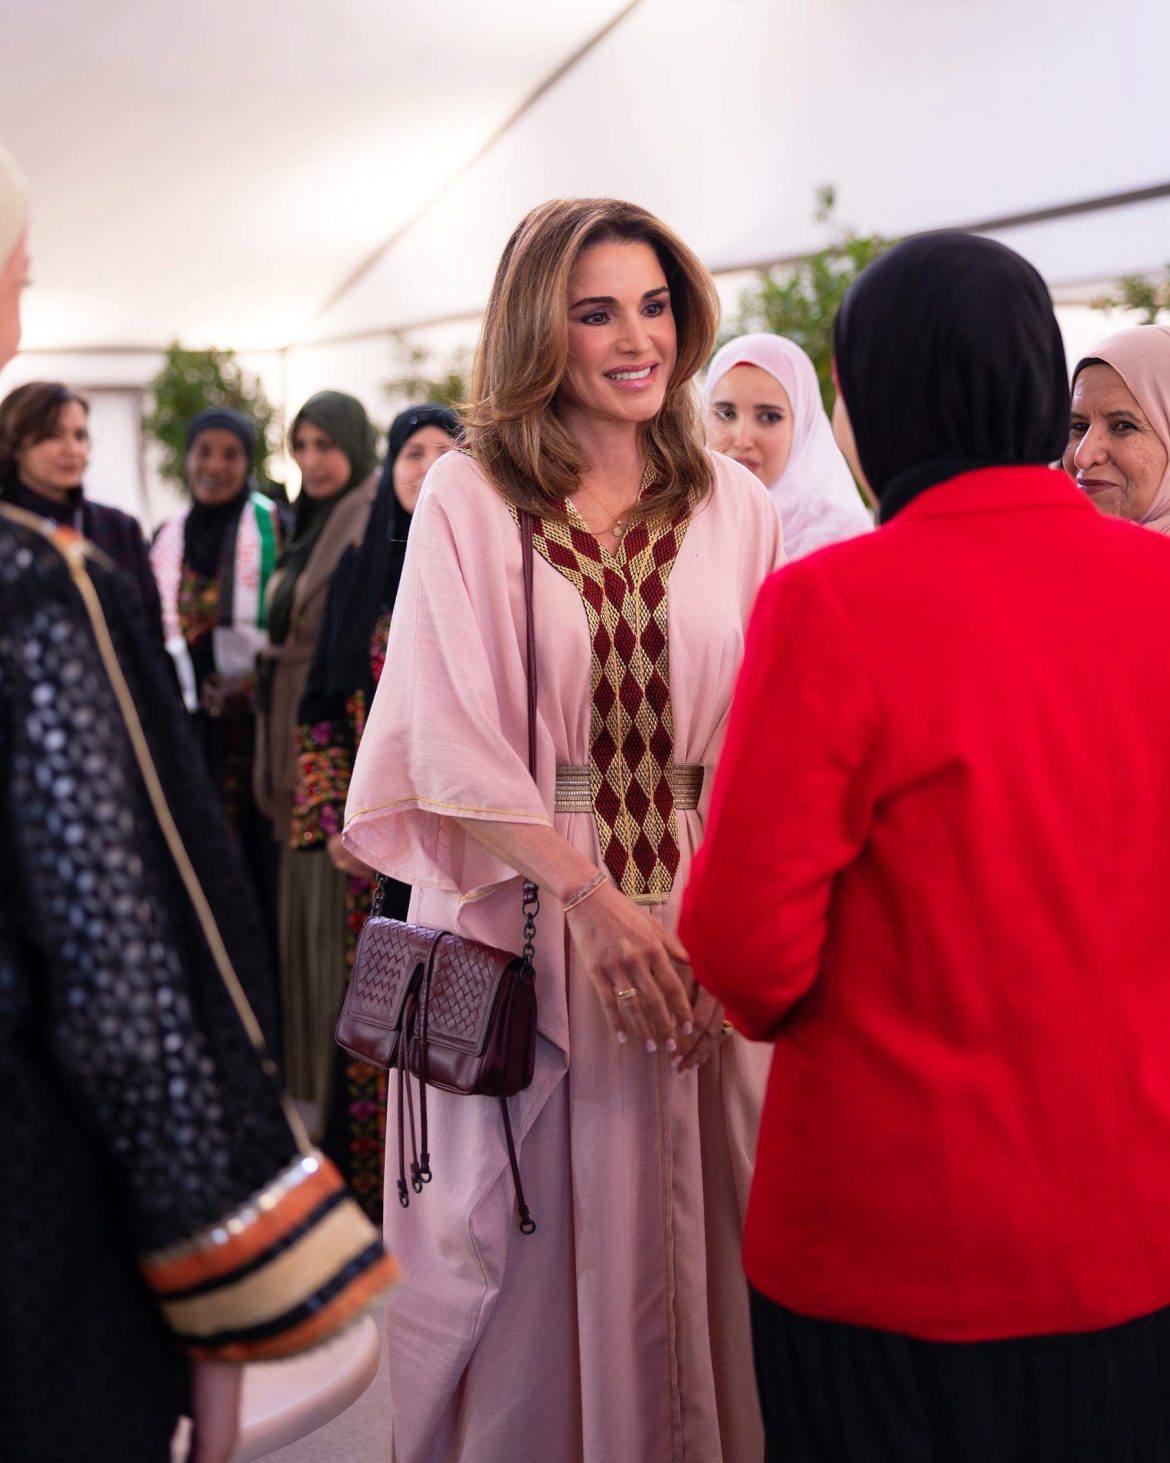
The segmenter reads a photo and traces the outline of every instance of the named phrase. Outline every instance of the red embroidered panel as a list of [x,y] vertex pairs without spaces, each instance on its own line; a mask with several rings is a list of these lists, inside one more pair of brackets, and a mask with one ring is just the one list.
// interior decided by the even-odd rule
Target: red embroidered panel
[[628,530],[615,555],[605,551],[569,505],[570,522],[536,520],[534,549],[577,588],[584,602],[591,640],[592,685],[590,782],[604,865],[619,889],[641,903],[660,903],[668,897],[680,862],[676,810],[668,769],[674,758],[674,736],[670,697],[667,584],[690,521],[692,505],[669,520],[661,516],[642,519]]

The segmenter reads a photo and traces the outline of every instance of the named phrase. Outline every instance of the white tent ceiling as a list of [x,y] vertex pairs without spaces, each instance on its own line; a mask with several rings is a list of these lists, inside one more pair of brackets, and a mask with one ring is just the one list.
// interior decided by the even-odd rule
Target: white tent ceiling
[[258,350],[356,341],[399,327],[472,315],[480,308],[502,241],[523,210],[549,195],[601,192],[632,196],[663,214],[716,270],[788,258],[820,241],[811,217],[815,186],[836,183],[844,217],[869,231],[1002,222],[995,232],[1024,250],[1065,291],[1170,259],[1170,159],[1165,150],[1170,7],[1136,0],[800,0],[438,0],[408,7],[403,0],[203,0],[203,4],[132,0],[0,0],[0,131],[34,182],[35,289],[28,298],[26,345],[31,351],[156,348],[172,338]]
[[443,187],[537,87],[624,8],[626,0],[511,0],[501,9],[471,0],[339,0],[310,4],[303,0],[105,0],[0,0],[0,133],[33,180],[35,290],[28,299],[26,345],[38,349],[123,345],[156,346],[178,335],[189,343],[277,349],[293,340],[348,274]]

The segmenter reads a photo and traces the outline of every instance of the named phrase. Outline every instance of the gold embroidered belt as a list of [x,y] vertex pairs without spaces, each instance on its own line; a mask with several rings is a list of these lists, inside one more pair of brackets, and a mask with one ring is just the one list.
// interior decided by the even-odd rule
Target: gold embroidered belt
[[[594,813],[594,805],[589,766],[559,764],[556,769],[555,813]],[[667,768],[676,810],[691,811],[697,809],[704,781],[705,767],[700,764],[671,764]]]

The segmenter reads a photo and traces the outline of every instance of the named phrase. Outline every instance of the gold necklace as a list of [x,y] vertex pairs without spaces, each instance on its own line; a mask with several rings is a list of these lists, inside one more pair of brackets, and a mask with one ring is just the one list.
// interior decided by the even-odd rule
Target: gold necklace
[[[628,515],[638,506],[644,493],[654,480],[654,469],[648,462],[643,472],[634,504],[624,514],[613,518],[609,526],[600,532],[611,533],[619,543],[628,527]],[[601,507],[605,513],[610,511],[598,496],[582,483],[579,488]]]

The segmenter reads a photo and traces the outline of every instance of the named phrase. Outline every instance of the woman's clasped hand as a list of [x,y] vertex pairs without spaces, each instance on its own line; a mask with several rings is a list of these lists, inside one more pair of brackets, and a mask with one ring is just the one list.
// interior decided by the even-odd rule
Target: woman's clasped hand
[[661,1045],[674,1055],[676,1070],[682,1074],[704,1064],[730,1032],[720,1001],[695,986],[687,953],[679,938],[607,881],[566,915],[569,935],[619,1042],[639,1039],[651,1053]]
[[694,1030],[692,1007],[687,992],[690,981],[689,961],[680,940],[643,909],[606,881],[590,898],[566,914],[569,935],[620,1043],[632,1037],[643,1042],[650,1052],[663,1044],[670,1052],[678,1051],[678,1037],[690,1037]]

